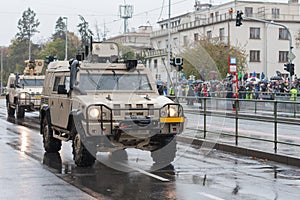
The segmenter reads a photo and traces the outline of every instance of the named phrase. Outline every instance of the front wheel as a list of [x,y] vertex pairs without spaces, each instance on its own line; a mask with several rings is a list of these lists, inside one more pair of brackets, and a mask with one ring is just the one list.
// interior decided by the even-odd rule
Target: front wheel
[[53,130],[48,122],[47,118],[45,116],[42,121],[42,126],[43,142],[45,151],[49,153],[58,153],[56,152],[60,151],[62,143],[60,142],[62,141],[53,137]]
[[175,159],[176,155],[176,139],[174,138],[170,141],[168,140],[161,142],[161,148],[151,152],[151,156],[153,160],[156,164],[168,165]]
[[80,135],[77,131],[73,134],[75,135],[73,141],[73,158],[74,160],[76,165],[80,167],[88,167],[93,165],[96,159],[87,149],[82,142]]
[[18,105],[17,104],[16,111],[17,119],[21,119],[24,118],[25,114],[25,109],[22,107]]
[[15,109],[11,107],[10,103],[9,102],[8,100],[6,103],[7,109],[7,113],[9,117],[14,117],[15,111]]

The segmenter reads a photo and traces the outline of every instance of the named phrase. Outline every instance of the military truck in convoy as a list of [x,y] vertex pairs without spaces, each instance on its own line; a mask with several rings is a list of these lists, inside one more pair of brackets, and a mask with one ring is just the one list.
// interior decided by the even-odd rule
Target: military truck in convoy
[[6,104],[7,108],[7,112],[9,117],[14,117],[16,113],[18,119],[24,118],[26,112],[40,111],[41,91],[42,93],[43,84],[45,76],[41,74],[44,66],[44,60],[38,59],[34,61],[25,60],[26,66],[24,70],[22,75],[16,74],[10,74],[7,84]]
[[168,164],[174,160],[176,152],[176,135],[182,133],[185,120],[182,106],[159,94],[150,72],[144,65],[135,60],[129,60],[123,61],[119,60],[119,48],[116,43],[104,42],[92,42],[89,53],[84,60],[57,61],[51,62],[48,66],[42,94],[40,116],[40,131],[43,137],[44,148],[46,152],[59,152],[63,141],[72,141],[73,157],[76,165],[85,167],[93,165],[97,152],[109,152],[114,153],[121,152],[128,148],[135,148],[150,151],[154,162]]

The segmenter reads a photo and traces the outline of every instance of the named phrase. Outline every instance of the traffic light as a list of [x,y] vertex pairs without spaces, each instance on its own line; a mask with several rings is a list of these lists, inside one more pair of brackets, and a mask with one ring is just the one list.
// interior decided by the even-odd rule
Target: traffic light
[[183,58],[181,57],[177,57],[173,58],[170,58],[170,65],[174,66],[174,68],[175,66],[177,71],[181,71],[183,68]]
[[241,11],[237,11],[236,20],[236,26],[241,26],[242,24],[242,22],[240,22],[244,19],[242,18],[243,12]]
[[170,58],[170,65],[175,66],[175,58]]
[[175,66],[179,66],[183,65],[183,61],[182,57],[175,57],[174,62]]
[[284,67],[285,65],[284,70],[287,70],[285,71],[290,72],[290,63],[288,63],[284,64]]
[[295,73],[294,72],[294,64],[292,63],[290,63],[290,74],[292,77]]

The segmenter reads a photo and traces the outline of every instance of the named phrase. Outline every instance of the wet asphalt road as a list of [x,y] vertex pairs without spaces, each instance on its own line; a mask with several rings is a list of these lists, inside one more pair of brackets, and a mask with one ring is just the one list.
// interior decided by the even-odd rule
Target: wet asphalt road
[[[147,152],[135,150],[128,150],[128,160],[123,163],[113,163],[107,154],[103,153],[97,155],[97,161],[92,168],[82,168],[75,166],[72,157],[71,143],[63,143],[62,149],[59,154],[46,154],[43,149],[41,135],[39,134],[38,113],[26,113],[24,120],[7,119],[5,104],[5,100],[0,100],[0,136],[1,142],[10,147],[12,151],[20,151],[25,153],[28,158],[30,157],[38,161],[36,165],[42,165],[48,170],[68,183],[74,185],[82,190],[98,199],[102,198],[107,199],[177,199],[181,200],[204,199],[211,199],[215,200],[228,199],[299,199],[300,193],[300,168],[288,166],[275,163],[213,150],[207,150],[202,147],[191,146],[190,144],[179,143],[178,148],[177,156],[173,164],[162,169],[157,170],[153,172],[152,169],[154,168],[150,154]],[[5,164],[5,157],[1,157],[1,163]],[[21,177],[16,176],[16,184]]]

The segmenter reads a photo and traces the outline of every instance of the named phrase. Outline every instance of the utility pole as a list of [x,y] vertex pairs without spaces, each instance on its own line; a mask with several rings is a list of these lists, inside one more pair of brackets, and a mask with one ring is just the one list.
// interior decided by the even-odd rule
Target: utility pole
[[[171,46],[170,48],[171,42],[170,43],[171,37],[171,27],[170,29],[171,23],[171,0],[169,0],[168,13],[168,43],[167,58],[167,71],[168,75],[170,73],[169,71],[170,67],[171,51]],[[169,78],[168,79],[167,84],[168,82],[168,88],[170,88],[170,85],[174,85],[172,84],[172,80]],[[170,77],[171,76],[167,76],[169,77]]]
[[3,92],[3,53],[4,49],[2,46],[1,51],[1,94],[0,92],[1,96]]
[[29,52],[29,61],[31,61],[31,25],[29,25],[29,48],[28,46],[29,50],[28,48]]
[[65,59],[63,60],[67,61],[68,57],[68,30],[67,25],[68,27],[67,23],[68,25],[68,18],[66,17],[64,17],[62,18],[66,20],[65,29]]

